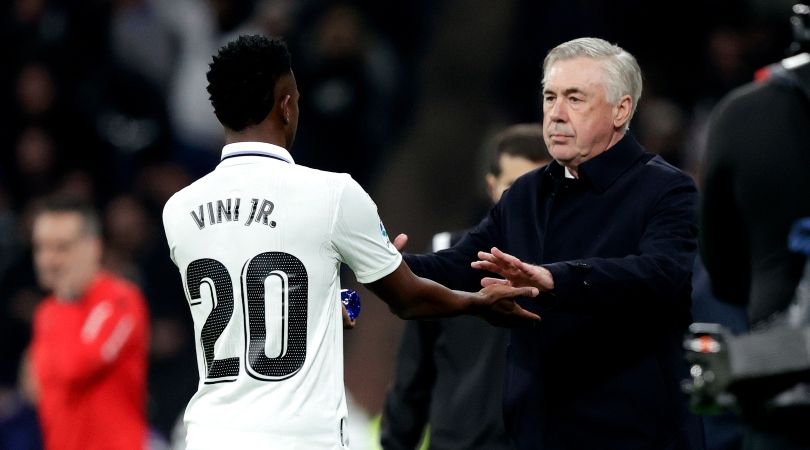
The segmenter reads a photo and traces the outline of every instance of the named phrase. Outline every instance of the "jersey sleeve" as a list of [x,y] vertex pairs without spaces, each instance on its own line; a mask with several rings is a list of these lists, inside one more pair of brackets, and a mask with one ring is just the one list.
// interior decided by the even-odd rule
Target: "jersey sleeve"
[[401,264],[402,256],[394,247],[390,240],[377,211],[377,207],[370,197],[357,182],[349,178],[341,194],[338,204],[333,232],[333,244],[342,261],[350,267],[355,274],[358,282],[366,284],[376,281],[394,271]]

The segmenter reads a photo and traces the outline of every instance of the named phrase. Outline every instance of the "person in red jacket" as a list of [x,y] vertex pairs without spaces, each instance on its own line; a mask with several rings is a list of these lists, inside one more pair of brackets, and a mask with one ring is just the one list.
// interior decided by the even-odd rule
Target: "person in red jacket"
[[33,230],[34,263],[40,285],[53,292],[38,306],[35,314],[30,357],[37,394],[37,404],[46,450],[142,450],[148,436],[145,409],[148,330],[148,313],[143,296],[135,285],[101,270],[100,263],[102,248],[99,220],[93,210],[79,202],[66,199],[55,199],[48,202],[35,218]]

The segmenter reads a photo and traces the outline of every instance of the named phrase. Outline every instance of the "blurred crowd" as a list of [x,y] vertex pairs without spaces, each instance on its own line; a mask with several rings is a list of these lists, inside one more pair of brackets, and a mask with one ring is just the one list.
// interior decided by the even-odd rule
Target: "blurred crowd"
[[[349,173],[371,192],[384,180],[383,162],[413,129],[419,107],[431,101],[420,97],[432,70],[422,64],[442,20],[465,2],[418,0],[401,1],[259,0],[15,0],[3,3],[0,26],[0,232],[0,425],[15,411],[18,387],[24,380],[19,363],[29,342],[32,311],[43,296],[34,276],[29,242],[32,212],[44,196],[58,192],[90,200],[103,214],[105,241],[104,268],[137,282],[148,299],[153,330],[149,375],[149,419],[156,432],[167,438],[197,382],[190,316],[176,269],[170,262],[160,222],[161,207],[173,193],[211,169],[219,159],[223,136],[205,94],[207,64],[218,47],[237,34],[254,33],[285,37],[291,49],[301,96],[301,124],[293,153],[297,163],[321,169]],[[544,54],[558,43],[576,37],[593,35],[615,42],[636,55],[647,77],[639,110],[631,129],[643,145],[693,174],[698,174],[707,117],[720,96],[751,79],[756,69],[784,57],[790,38],[786,20],[790,3],[781,1],[690,0],[666,7],[638,0],[603,1],[513,0],[506,52],[491,90],[492,120],[504,123],[539,121],[540,64]]]

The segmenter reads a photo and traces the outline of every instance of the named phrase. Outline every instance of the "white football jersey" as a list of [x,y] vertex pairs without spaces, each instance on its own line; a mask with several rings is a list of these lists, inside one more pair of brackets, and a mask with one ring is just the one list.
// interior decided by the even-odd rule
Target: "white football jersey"
[[346,406],[343,379],[343,354],[339,267],[343,262],[352,269],[360,283],[371,283],[393,272],[403,259],[390,242],[371,197],[348,175],[320,171],[296,165],[287,150],[267,143],[243,142],[224,146],[222,161],[215,170],[174,195],[164,206],[163,220],[173,262],[178,266],[193,318],[200,383],[185,412],[188,449],[347,449]]

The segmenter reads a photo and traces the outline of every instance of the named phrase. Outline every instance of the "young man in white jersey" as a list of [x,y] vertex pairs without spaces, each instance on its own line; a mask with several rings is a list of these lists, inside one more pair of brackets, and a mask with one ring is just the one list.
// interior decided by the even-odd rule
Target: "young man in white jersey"
[[188,450],[229,448],[296,449],[348,449],[344,387],[339,267],[343,262],[400,317],[450,316],[465,313],[479,315],[493,323],[528,323],[539,318],[516,305],[515,297],[537,295],[537,289],[492,285],[477,293],[454,291],[413,274],[389,240],[372,200],[349,175],[324,172],[296,165],[289,152],[297,128],[299,95],[285,43],[259,36],[243,36],[223,47],[210,65],[208,90],[216,115],[224,127],[226,140],[221,163],[210,173],[173,196],[164,207],[163,220],[172,259],[179,268],[194,321],[200,383],[185,412]]

